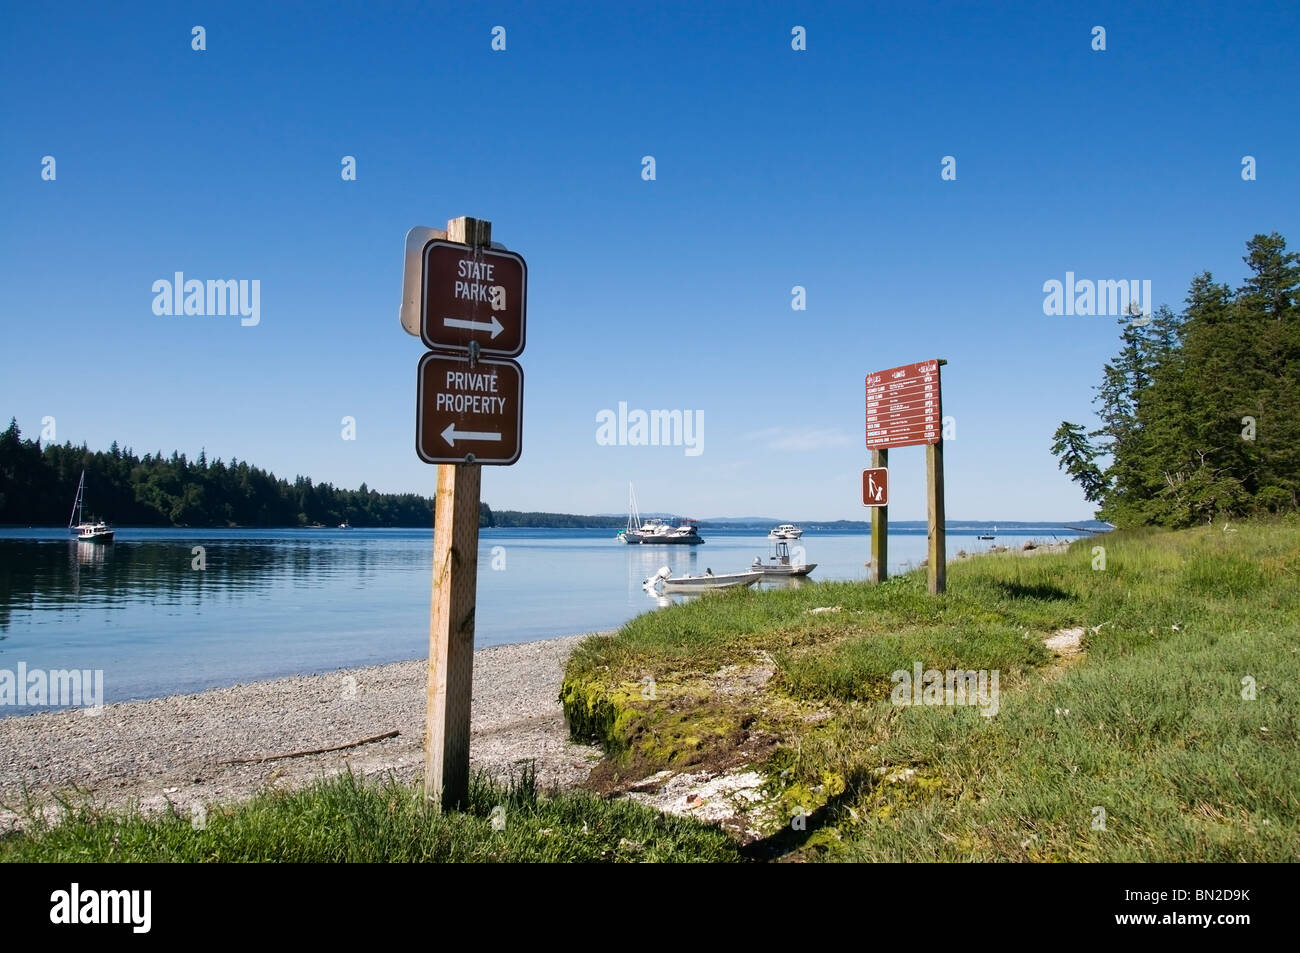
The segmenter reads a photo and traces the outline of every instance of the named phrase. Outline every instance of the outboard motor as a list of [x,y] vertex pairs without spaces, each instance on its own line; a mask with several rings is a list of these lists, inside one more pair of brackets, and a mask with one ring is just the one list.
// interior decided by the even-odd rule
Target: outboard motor
[[670,567],[664,566],[652,576],[646,579],[643,583],[643,588],[647,590],[655,588],[660,580],[669,578],[671,575]]

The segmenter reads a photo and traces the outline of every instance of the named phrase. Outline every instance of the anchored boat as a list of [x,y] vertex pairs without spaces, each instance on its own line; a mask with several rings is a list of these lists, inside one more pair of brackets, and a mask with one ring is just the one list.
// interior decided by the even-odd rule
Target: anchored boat
[[641,522],[633,488],[629,483],[629,512],[627,528],[616,535],[616,539],[629,544],[652,544],[697,545],[704,543],[704,538],[699,535],[697,522],[693,520],[683,519],[678,526],[672,526],[669,522],[659,518],[651,518]]
[[799,539],[803,535],[803,530],[795,524],[781,524],[770,531],[769,538],[787,540]]
[[792,563],[788,543],[781,539],[775,545],[775,554],[769,557],[768,562],[764,563],[760,557],[755,557],[750,570],[759,572],[766,576],[795,577],[807,576],[816,567],[817,563]]
[[114,540],[114,531],[105,521],[85,521],[82,516],[84,503],[84,468],[80,479],[69,523],[69,530],[77,534],[77,542],[100,543],[108,543]]

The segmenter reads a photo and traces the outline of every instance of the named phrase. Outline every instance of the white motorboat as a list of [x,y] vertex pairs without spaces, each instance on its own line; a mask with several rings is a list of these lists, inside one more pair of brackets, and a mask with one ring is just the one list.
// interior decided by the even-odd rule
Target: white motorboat
[[93,521],[87,521],[83,519],[84,496],[84,468],[80,479],[69,523],[69,530],[76,534],[77,542],[94,543],[109,543],[113,541],[115,532],[108,524],[101,520]]
[[760,572],[766,576],[797,577],[807,576],[816,567],[817,563],[792,563],[788,543],[782,539],[775,543],[775,554],[769,557],[766,563],[759,557],[755,557],[750,570]]
[[803,530],[796,524],[781,524],[770,531],[769,538],[776,539],[791,540],[798,539],[803,535]]
[[645,580],[642,587],[648,590],[658,589],[664,592],[694,592],[753,585],[764,575],[757,571],[722,574],[714,574],[708,569],[704,575],[673,576],[668,567],[664,566],[654,575]]

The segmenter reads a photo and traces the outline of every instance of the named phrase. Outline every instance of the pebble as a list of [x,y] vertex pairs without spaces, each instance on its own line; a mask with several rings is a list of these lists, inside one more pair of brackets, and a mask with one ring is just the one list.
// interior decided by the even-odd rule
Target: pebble
[[[238,685],[199,693],[107,705],[96,719],[88,720],[77,710],[0,719],[0,805],[22,805],[24,787],[36,799],[49,803],[57,792],[71,792],[100,806],[117,806],[166,793],[179,805],[220,794],[230,799],[246,798],[266,785],[268,773],[278,777],[276,787],[303,783],[350,768],[356,773],[412,781],[422,778],[427,660],[421,660]],[[570,786],[584,782],[600,751],[570,742],[558,697],[564,665],[582,635],[487,648],[475,652],[471,725],[471,765],[503,778],[519,774],[521,763],[534,762],[541,786]],[[260,757],[346,744],[396,729],[399,737],[336,752],[264,763],[220,764],[223,760]],[[0,807],[0,832],[13,828],[20,817]],[[191,790],[189,780],[205,786],[204,793]]]

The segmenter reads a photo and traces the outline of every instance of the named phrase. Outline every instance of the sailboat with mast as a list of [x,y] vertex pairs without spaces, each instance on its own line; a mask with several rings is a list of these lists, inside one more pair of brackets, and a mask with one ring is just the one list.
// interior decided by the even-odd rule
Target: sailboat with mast
[[87,521],[83,519],[84,493],[85,474],[83,469],[80,479],[69,523],[69,531],[75,533],[78,542],[101,543],[109,543],[113,541],[115,531],[106,523],[101,520],[97,521]]
[[627,528],[616,535],[617,540],[630,544],[651,544],[696,545],[706,542],[699,534],[696,521],[683,518],[675,528],[669,522],[659,518],[649,518],[643,522],[640,517],[632,484],[629,482],[629,514]]

